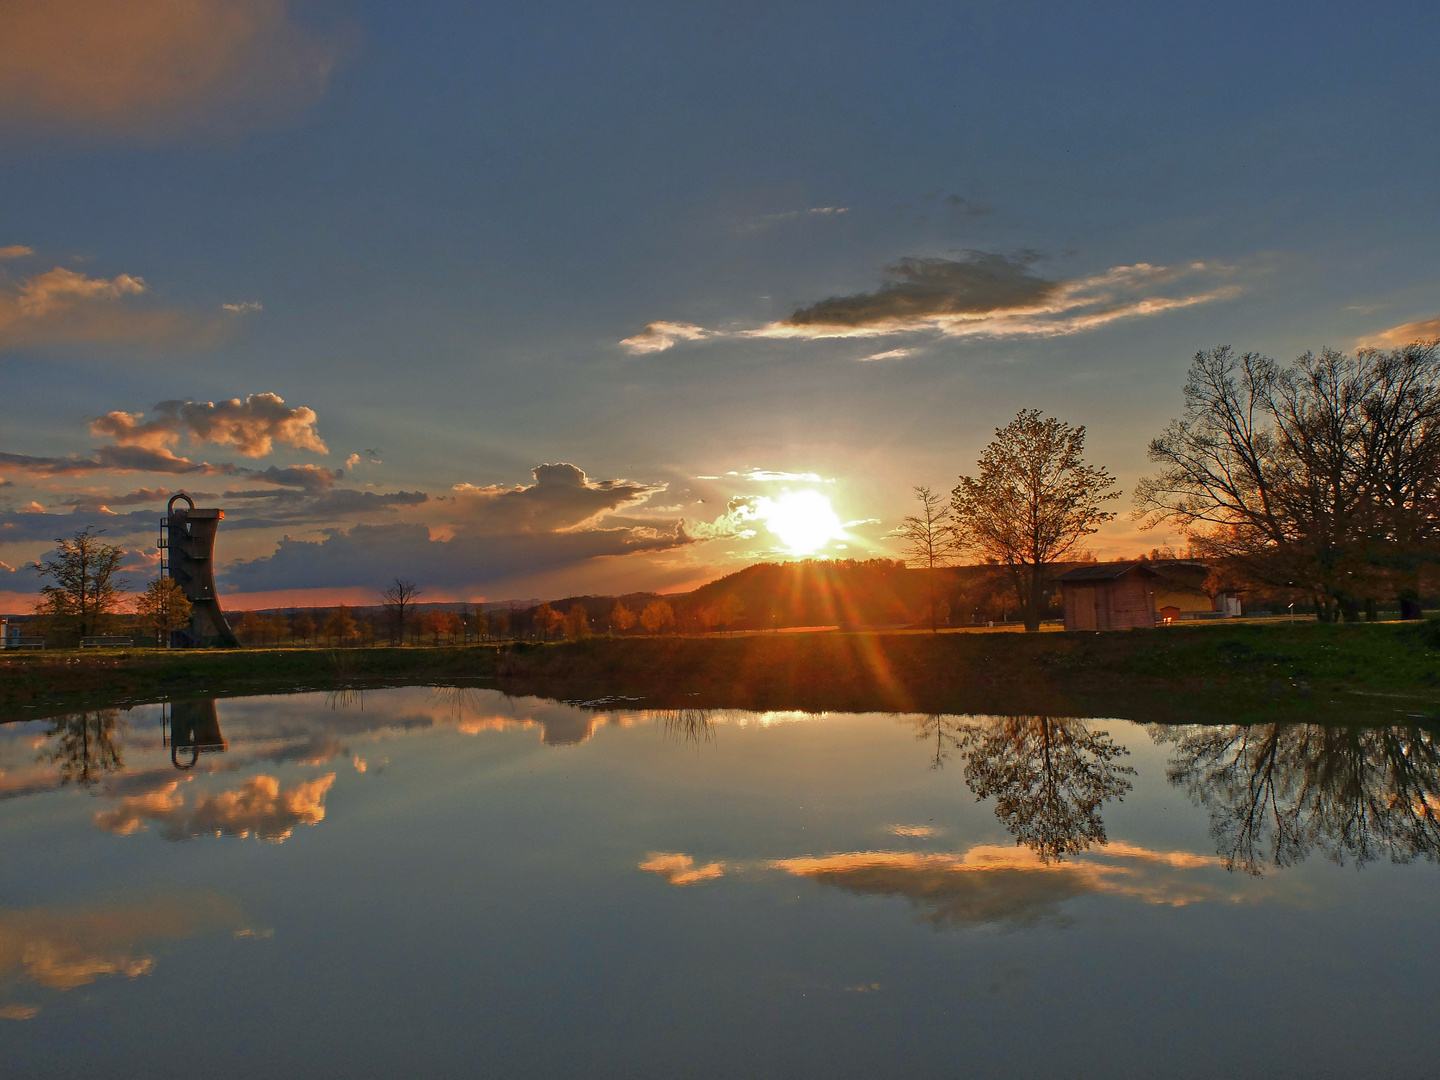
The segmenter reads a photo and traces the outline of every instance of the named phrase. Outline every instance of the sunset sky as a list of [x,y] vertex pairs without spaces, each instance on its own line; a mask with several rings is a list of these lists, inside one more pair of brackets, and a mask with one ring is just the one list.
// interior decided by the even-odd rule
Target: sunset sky
[[897,556],[891,534],[921,483],[948,492],[999,426],[1027,407],[1088,427],[1088,456],[1120,477],[1122,515],[1093,540],[1100,557],[1144,550],[1178,536],[1137,532],[1125,512],[1150,440],[1176,412],[1190,355],[1223,342],[1276,356],[1440,336],[1440,93],[1422,46],[1440,38],[1440,6],[1430,3],[1272,5],[1034,4],[395,4],[266,0],[10,0],[0,7],[0,611],[29,611],[40,582],[27,565],[88,523],[128,550],[129,578],[144,584],[165,499],[179,489],[227,512],[216,552],[230,607],[370,600],[395,575],[419,581],[427,599],[502,599],[689,587],[762,558]]

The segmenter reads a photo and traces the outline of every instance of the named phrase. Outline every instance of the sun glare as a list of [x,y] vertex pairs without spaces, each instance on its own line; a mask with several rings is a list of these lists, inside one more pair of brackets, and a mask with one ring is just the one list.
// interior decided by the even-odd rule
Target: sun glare
[[778,537],[791,554],[800,555],[813,554],[831,540],[843,538],[844,534],[841,521],[826,496],[814,491],[786,492],[774,499],[760,498],[755,511],[771,533]]

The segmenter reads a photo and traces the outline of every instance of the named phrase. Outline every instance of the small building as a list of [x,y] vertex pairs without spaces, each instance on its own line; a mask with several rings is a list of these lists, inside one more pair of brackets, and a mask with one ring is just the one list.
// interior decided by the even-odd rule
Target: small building
[[1154,626],[1156,622],[1155,591],[1158,576],[1145,561],[1089,564],[1068,571],[1056,579],[1062,590],[1064,605],[1065,630],[1115,630]]

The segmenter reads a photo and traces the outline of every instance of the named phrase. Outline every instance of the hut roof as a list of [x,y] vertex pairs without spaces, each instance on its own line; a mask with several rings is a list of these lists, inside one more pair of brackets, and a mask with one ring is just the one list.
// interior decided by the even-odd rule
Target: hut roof
[[1134,562],[1090,564],[1078,567],[1058,576],[1057,581],[1068,582],[1108,581],[1117,579],[1130,572],[1138,570],[1147,575],[1156,576],[1154,571],[1145,563],[1137,561]]

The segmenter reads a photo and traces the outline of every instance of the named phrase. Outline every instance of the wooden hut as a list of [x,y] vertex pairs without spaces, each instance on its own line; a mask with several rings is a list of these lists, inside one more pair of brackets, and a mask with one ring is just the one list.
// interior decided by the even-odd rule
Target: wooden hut
[[1144,562],[1090,564],[1078,567],[1061,575],[1056,579],[1061,586],[1064,603],[1065,630],[1113,630],[1155,626],[1156,621],[1154,591],[1158,575]]

